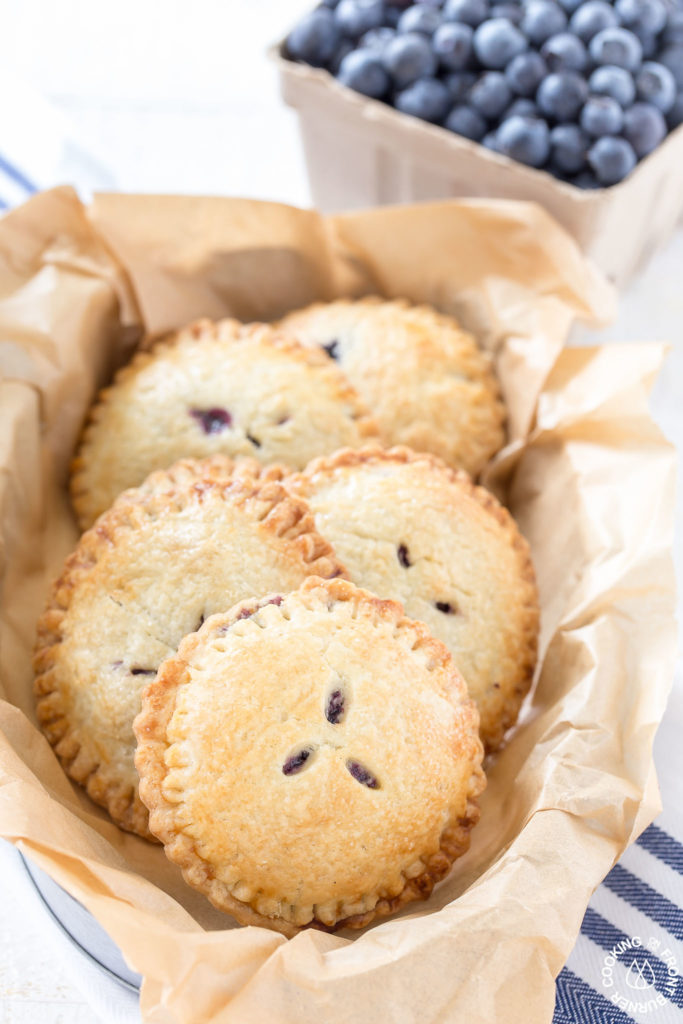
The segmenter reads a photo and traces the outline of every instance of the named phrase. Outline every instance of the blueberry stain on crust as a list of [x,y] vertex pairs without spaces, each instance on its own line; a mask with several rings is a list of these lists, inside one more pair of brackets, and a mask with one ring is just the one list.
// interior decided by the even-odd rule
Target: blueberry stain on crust
[[330,693],[326,705],[325,712],[325,716],[328,722],[335,725],[339,723],[345,711],[345,704],[344,695],[340,689],[336,689]]
[[285,761],[282,767],[282,771],[284,775],[289,776],[296,774],[303,768],[311,755],[312,751],[310,748],[304,748],[292,755]]
[[333,360],[338,361],[339,357],[339,342],[335,339],[326,344],[321,346]]
[[213,407],[208,409],[202,409],[194,408],[189,410],[189,413],[200,425],[205,434],[209,435],[219,433],[232,426],[232,416],[226,409],[219,407]]
[[363,785],[371,789],[379,789],[379,781],[373,773],[358,761],[354,760],[347,760],[346,765],[347,769],[354,779]]
[[408,549],[406,545],[402,543],[397,549],[397,556],[400,563],[404,568],[409,568],[412,564],[409,556]]

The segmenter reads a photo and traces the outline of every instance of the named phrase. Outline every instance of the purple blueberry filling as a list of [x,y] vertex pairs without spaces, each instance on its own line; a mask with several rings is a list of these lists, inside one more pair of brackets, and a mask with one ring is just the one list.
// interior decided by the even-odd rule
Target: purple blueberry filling
[[338,340],[333,340],[328,343],[321,346],[328,354],[333,360],[338,360],[339,356],[339,344]]
[[397,550],[398,559],[401,565],[406,568],[410,567],[412,564],[409,557],[408,550],[407,546],[404,544],[400,544]]
[[300,771],[310,756],[312,752],[310,748],[304,748],[289,757],[282,766],[282,772],[287,776],[293,775]]
[[355,760],[347,760],[346,765],[349,772],[355,780],[369,788],[374,789],[379,788],[379,782],[372,772]]
[[156,675],[156,669],[150,668],[134,667],[130,669],[131,675],[137,676],[140,675]]
[[251,433],[247,432],[246,437],[254,447],[259,448],[261,447],[261,442],[254,436]]
[[274,597],[266,601],[262,602],[255,607],[246,607],[242,609],[237,617],[237,620],[246,619],[255,614],[259,609],[269,605],[273,605],[280,606],[283,602],[284,599],[282,595],[275,595]]
[[328,722],[332,724],[338,724],[344,713],[345,707],[344,695],[341,690],[337,689],[330,694],[327,701],[325,712],[325,716]]
[[232,415],[226,410],[219,407],[215,407],[207,409],[190,409],[189,413],[201,426],[205,434],[209,435],[219,433],[228,428],[232,425]]
[[436,609],[445,614],[457,614],[457,607],[449,602],[441,602],[435,602]]

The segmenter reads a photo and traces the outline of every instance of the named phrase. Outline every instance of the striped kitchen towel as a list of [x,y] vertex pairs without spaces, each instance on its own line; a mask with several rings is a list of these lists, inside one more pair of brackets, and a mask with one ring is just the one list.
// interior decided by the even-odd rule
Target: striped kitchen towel
[[683,798],[681,740],[683,733],[683,679],[679,672],[667,712],[655,742],[655,755],[664,811],[626,852],[594,894],[584,918],[576,946],[558,978],[554,1024],[683,1024]]
[[23,169],[0,151],[0,213],[23,202],[38,190],[37,186]]

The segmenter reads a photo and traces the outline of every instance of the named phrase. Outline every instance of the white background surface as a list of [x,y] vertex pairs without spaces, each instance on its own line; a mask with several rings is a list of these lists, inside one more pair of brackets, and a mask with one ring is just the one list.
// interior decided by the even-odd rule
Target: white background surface
[[[275,72],[265,57],[265,50],[309,4],[306,0],[133,0],[101,1],[0,0],[0,66],[12,69],[68,116],[77,138],[109,173],[109,184],[125,191],[189,192],[258,197],[306,205],[310,200],[293,116],[279,101]],[[98,1019],[66,975],[58,946],[50,940],[39,908],[27,906],[25,897],[13,884],[6,851],[0,850],[0,1024],[96,1024]],[[680,228],[672,243],[626,291],[617,323],[599,336],[579,335],[581,340],[669,340],[676,346],[655,393],[654,410],[666,433],[683,448],[683,232]],[[683,578],[683,548],[678,544],[679,580]]]

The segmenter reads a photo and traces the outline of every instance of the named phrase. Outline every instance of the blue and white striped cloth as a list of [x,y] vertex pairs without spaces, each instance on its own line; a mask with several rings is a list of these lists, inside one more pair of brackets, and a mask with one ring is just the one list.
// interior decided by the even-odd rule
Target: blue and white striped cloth
[[38,187],[22,169],[0,151],[0,213],[20,204],[38,191]]
[[557,993],[553,1024],[640,1024],[683,1024],[683,795],[681,741],[683,734],[683,678],[679,676],[654,747],[664,811],[623,856],[596,891],[585,914],[577,944],[557,980]]

